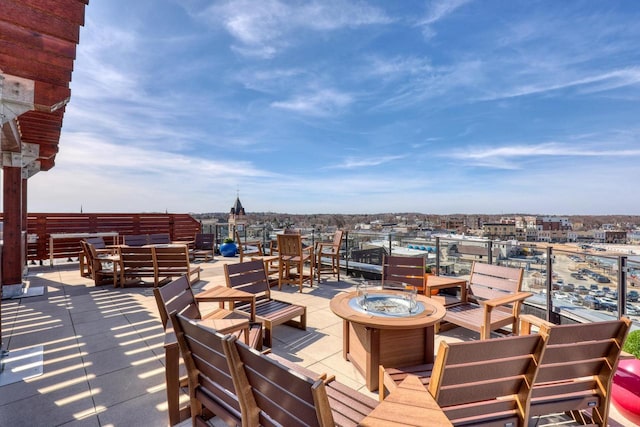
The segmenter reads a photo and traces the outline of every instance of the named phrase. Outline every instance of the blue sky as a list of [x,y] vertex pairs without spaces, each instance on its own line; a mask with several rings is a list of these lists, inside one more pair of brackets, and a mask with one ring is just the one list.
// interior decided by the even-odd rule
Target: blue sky
[[67,107],[56,167],[29,179],[29,211],[38,212],[124,212],[200,212],[229,211],[238,192],[246,210],[303,213],[367,213],[388,212],[455,213],[640,214],[637,186],[640,170],[640,3],[633,1],[362,1],[318,0],[314,1],[94,0],[88,5],[73,75],[71,102]]

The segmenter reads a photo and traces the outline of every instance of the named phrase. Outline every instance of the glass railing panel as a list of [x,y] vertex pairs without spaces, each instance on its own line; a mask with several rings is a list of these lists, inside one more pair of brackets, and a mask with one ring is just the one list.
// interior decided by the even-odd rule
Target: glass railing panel
[[627,262],[627,278],[625,314],[633,321],[636,327],[640,327],[640,256],[630,256]]

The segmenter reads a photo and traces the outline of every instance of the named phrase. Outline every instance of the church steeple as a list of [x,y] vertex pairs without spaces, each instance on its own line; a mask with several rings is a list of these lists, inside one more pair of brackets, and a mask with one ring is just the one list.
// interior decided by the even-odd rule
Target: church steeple
[[229,217],[229,237],[235,240],[235,231],[244,232],[244,228],[248,222],[245,218],[245,210],[239,198],[239,191],[237,191],[237,196],[234,205],[231,207]]

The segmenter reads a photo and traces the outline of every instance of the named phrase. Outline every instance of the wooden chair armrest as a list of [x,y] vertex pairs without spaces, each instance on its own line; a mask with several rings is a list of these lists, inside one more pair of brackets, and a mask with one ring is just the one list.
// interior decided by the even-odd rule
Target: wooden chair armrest
[[529,335],[531,332],[531,325],[536,326],[539,328],[544,325],[545,326],[553,326],[553,323],[547,321],[533,315],[528,314],[524,314],[519,316],[520,328],[520,335]]
[[502,296],[504,297],[495,298],[490,300],[480,301],[480,304],[488,306],[493,307],[509,304],[515,302],[522,301],[527,298],[534,294],[530,292],[519,292],[513,294]]

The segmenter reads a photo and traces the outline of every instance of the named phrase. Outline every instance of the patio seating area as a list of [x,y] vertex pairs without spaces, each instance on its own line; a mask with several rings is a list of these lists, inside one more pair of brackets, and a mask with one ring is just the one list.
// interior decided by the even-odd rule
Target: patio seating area
[[[92,279],[80,276],[78,263],[57,262],[54,266],[31,267],[27,282],[31,288],[45,287],[44,295],[12,300],[2,300],[2,328],[4,347],[10,352],[5,361],[11,362],[12,355],[42,345],[42,375],[5,384],[5,375],[0,376],[0,425],[21,426],[102,426],[113,425],[160,426],[168,424],[165,382],[164,332],[152,288],[115,288],[109,285],[95,286]],[[361,375],[342,355],[343,322],[329,308],[330,300],[338,293],[355,290],[355,281],[345,276],[339,281],[332,277],[313,287],[283,286],[280,291],[275,287],[270,290],[274,298],[305,306],[307,310],[306,330],[282,325],[272,330],[272,352],[279,357],[313,371],[334,375],[339,382],[377,400],[379,393],[368,391]],[[196,295],[204,290],[225,285],[224,265],[238,262],[237,258],[217,258],[210,261],[196,264],[202,268],[201,280],[192,285]],[[477,340],[477,333],[463,328],[456,328],[436,335],[435,349],[441,340],[452,342]],[[611,406],[609,425],[614,427],[632,425]],[[557,425],[564,415],[536,420],[536,426]],[[181,402],[188,403],[188,395],[185,389]],[[201,303],[203,308],[208,304],[215,309],[218,303]],[[179,425],[186,426],[192,424],[188,418]]]

